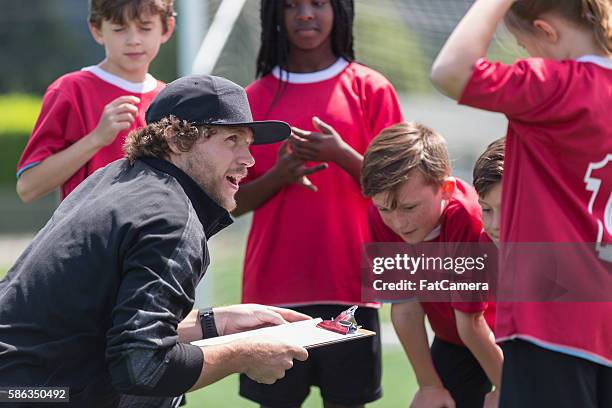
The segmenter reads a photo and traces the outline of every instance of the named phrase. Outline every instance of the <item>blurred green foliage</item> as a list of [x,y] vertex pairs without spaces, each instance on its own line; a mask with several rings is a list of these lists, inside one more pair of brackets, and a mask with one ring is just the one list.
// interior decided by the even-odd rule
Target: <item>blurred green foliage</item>
[[429,68],[426,64],[428,60],[418,42],[417,37],[403,22],[391,3],[387,0],[381,0],[375,8],[371,7],[368,11],[356,14],[354,30],[355,34],[356,55],[358,61],[380,72],[391,80],[397,92],[422,93],[432,90],[429,78]]
[[2,114],[2,119],[0,122],[0,184],[14,185],[16,178],[16,169],[17,163],[26,144],[39,112],[41,103],[41,98],[36,96],[20,94],[6,94],[0,96],[0,111]]
[[41,103],[42,101],[40,97],[26,94],[5,94],[0,96],[0,111],[2,114],[2,121],[0,121],[0,136],[4,136],[8,134],[30,134],[40,110]]

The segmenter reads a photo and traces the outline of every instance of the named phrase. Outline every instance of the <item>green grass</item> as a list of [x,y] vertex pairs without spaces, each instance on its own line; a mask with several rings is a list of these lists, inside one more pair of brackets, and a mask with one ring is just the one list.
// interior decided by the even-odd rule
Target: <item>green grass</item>
[[4,94],[0,96],[0,112],[2,112],[2,121],[0,121],[0,134],[8,134],[21,133],[30,134],[40,110],[41,102],[41,98],[36,96],[21,94]]
[[[403,352],[398,348],[393,348],[384,352],[383,357],[383,396],[380,400],[367,406],[374,408],[386,408],[407,407],[417,387],[413,373]],[[238,395],[238,375],[233,375],[203,389],[190,393],[187,397],[187,408],[208,407],[238,407],[253,408],[259,406],[243,398]],[[312,386],[310,394],[302,408],[317,408],[322,406],[321,400],[318,388]]]

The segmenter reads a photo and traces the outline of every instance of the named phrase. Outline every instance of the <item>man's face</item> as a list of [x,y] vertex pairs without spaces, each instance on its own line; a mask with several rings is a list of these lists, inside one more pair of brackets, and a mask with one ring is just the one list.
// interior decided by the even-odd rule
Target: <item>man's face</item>
[[500,235],[501,198],[502,192],[502,183],[498,182],[485,194],[479,198],[479,203],[482,209],[482,221],[484,230],[495,244],[498,244]]
[[444,181],[442,186],[427,184],[421,172],[413,169],[411,177],[402,184],[397,191],[397,205],[391,209],[392,200],[389,192],[383,192],[373,196],[373,203],[377,208],[385,224],[405,241],[410,244],[417,244],[424,241],[427,236],[439,225],[441,216],[453,193],[455,184],[454,179],[450,178]]
[[249,146],[253,143],[253,133],[248,127],[221,127],[215,127],[215,133],[208,138],[202,137],[189,152],[181,153],[175,163],[201,186],[205,192],[222,207],[230,212],[236,207],[235,195],[238,190],[240,180],[247,175],[247,169],[252,166],[255,162],[249,150]]

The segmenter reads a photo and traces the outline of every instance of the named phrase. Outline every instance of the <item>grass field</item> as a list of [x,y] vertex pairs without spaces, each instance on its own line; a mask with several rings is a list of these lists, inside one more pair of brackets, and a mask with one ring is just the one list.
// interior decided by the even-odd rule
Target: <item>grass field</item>
[[[395,347],[383,353],[383,397],[378,401],[368,405],[368,407],[379,408],[388,408],[407,407],[416,389],[415,378],[403,352],[399,348]],[[187,400],[189,408],[206,407],[238,407],[253,408],[259,405],[240,397],[238,393],[238,376],[234,375],[227,378],[204,389],[188,394]],[[302,408],[317,408],[322,406],[318,388],[313,387],[309,396]]]

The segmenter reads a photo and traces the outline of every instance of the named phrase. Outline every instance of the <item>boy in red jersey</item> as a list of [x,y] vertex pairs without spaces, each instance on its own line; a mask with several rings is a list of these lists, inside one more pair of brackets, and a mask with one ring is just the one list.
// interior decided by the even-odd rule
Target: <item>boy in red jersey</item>
[[161,45],[171,37],[175,24],[173,6],[173,0],[90,0],[89,26],[93,39],[105,48],[106,58],[97,65],[86,67],[79,71],[66,74],[51,84],[45,93],[40,113],[30,138],[17,166],[17,191],[23,202],[31,202],[60,187],[62,200],[94,171],[123,156],[122,146],[128,133],[145,125],[144,115],[150,103],[164,85],[148,73],[149,65],[157,54]]
[[[372,142],[365,153],[361,179],[364,196],[372,197],[373,203],[369,210],[371,231],[375,242],[404,242],[415,245],[424,242],[446,242],[471,243],[479,241],[482,227],[476,193],[466,182],[450,176],[450,164],[444,139],[431,129],[417,123],[403,123],[383,130]],[[392,322],[414,370],[420,387],[411,404],[414,408],[437,406],[452,407],[474,407],[483,405],[486,394],[491,391],[491,383],[499,386],[503,353],[495,343],[491,328],[494,324],[494,307],[484,302],[409,302],[392,304]],[[425,314],[436,334],[430,351],[424,323]]]

